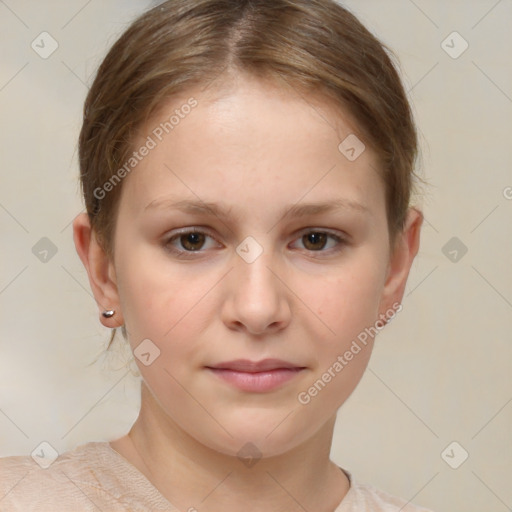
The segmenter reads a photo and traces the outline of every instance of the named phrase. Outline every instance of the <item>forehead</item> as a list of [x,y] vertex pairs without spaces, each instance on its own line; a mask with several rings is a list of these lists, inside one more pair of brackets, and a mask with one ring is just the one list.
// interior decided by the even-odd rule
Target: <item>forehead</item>
[[167,193],[195,199],[209,200],[242,201],[249,196],[261,198],[260,206],[272,201],[294,202],[306,195],[312,200],[315,195],[342,192],[353,200],[362,203],[381,201],[383,196],[383,184],[378,177],[376,156],[357,134],[357,128],[349,116],[339,108],[315,95],[307,95],[292,88],[240,76],[234,81],[216,86],[193,88],[165,103],[156,116],[142,128],[134,149],[147,145],[153,146],[139,162],[123,183],[125,202],[134,209],[140,210],[156,199],[165,197]]

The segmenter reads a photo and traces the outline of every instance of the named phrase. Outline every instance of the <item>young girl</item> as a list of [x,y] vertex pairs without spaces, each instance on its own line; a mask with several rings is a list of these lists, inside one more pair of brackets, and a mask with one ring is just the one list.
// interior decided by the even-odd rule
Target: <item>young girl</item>
[[424,510],[357,481],[349,472],[333,463],[329,456],[337,410],[352,393],[367,366],[376,333],[399,311],[410,267],[418,250],[422,214],[409,206],[417,144],[411,113],[400,79],[383,46],[351,14],[332,0],[169,0],[138,18],[114,45],[103,62],[86,99],[79,148],[82,186],[87,212],[74,219],[74,242],[86,269],[104,326],[121,329],[134,354],[142,379],[140,414],[128,434],[116,440],[84,444],[51,460],[44,447],[33,457],[8,457],[1,460],[0,510],[75,511],[308,511],[323,512]]

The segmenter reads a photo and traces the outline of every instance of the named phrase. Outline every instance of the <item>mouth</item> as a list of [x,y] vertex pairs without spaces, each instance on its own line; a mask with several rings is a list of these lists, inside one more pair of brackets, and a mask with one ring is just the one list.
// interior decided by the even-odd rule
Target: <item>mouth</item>
[[267,359],[260,361],[254,361],[239,359],[204,367],[217,377],[230,385],[247,392],[254,392],[258,393],[271,391],[282,386],[294,378],[306,368],[289,362],[277,359]]

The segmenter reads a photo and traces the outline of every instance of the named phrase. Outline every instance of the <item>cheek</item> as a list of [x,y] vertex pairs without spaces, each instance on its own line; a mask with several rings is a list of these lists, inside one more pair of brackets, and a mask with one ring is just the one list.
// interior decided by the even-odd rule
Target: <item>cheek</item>
[[337,272],[335,276],[310,283],[309,293],[317,307],[317,313],[334,334],[331,337],[337,347],[342,348],[343,344],[358,335],[360,331],[374,323],[378,316],[378,310],[383,287],[385,268],[383,262],[369,252],[367,254],[361,253],[351,262]]
[[138,252],[132,252],[129,256],[124,258],[121,271],[118,275],[119,279],[119,292],[128,329],[147,337],[153,336],[158,339],[162,339],[175,330],[182,323],[188,320],[187,316],[194,310],[201,298],[205,296],[214,283],[214,276],[206,275],[199,279],[197,274],[186,268],[177,269],[169,265],[161,264],[166,262],[142,250]]
[[316,344],[317,363],[309,379],[296,398],[303,408],[303,412],[325,420],[342,405],[354,390],[364,373],[371,355],[374,337],[372,329],[378,317],[379,302],[385,269],[378,259],[370,255],[366,258],[360,254],[356,263],[348,266],[331,279],[322,279],[316,284],[310,283],[309,300],[316,305],[316,312],[328,330],[320,326],[316,334],[312,336]]
[[138,254],[134,252],[123,260],[123,272],[119,274],[120,293],[130,345],[136,356],[142,349],[142,340],[150,340],[151,344],[146,343],[158,356],[150,366],[144,366],[139,360],[135,360],[143,378],[159,397],[172,396],[175,401],[174,410],[179,402],[183,406],[186,401],[178,382],[186,382],[190,369],[199,367],[203,364],[205,331],[218,320],[218,310],[213,303],[215,296],[214,289],[223,273],[200,271],[195,267],[184,265],[178,269],[148,254],[141,250]]

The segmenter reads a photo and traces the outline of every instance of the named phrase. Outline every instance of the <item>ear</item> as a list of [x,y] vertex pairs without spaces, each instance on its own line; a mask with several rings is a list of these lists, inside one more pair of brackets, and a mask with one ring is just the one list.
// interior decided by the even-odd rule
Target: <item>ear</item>
[[390,256],[387,275],[379,308],[380,315],[379,318],[385,322],[386,312],[390,310],[396,311],[396,303],[400,304],[402,300],[409,273],[414,259],[419,250],[421,225],[423,221],[423,214],[418,210],[414,208],[409,208],[404,228],[397,236],[395,247]]
[[[88,215],[85,213],[81,213],[73,220],[73,234],[76,250],[83,264],[87,271],[91,288],[100,311],[99,315],[101,323],[107,327],[114,328],[125,324],[121,310],[114,266],[105,252],[99,243],[94,232],[91,227]],[[110,318],[106,318],[100,313],[105,310],[115,310],[115,314]]]

